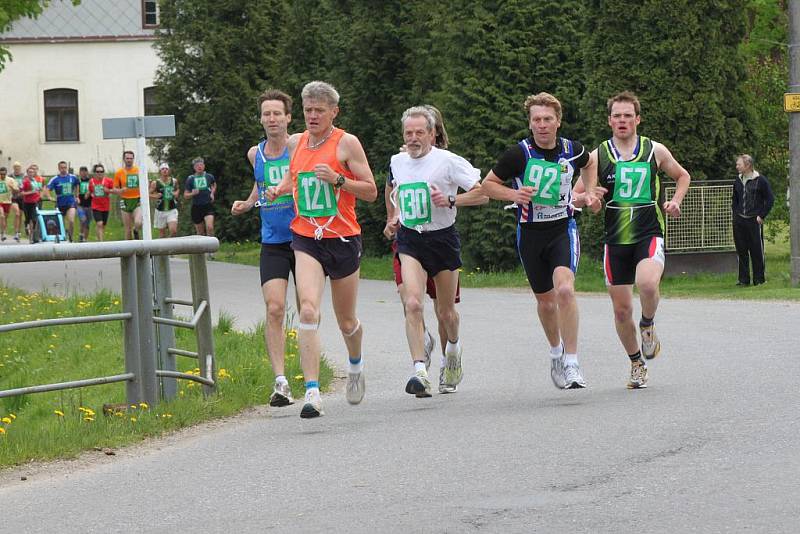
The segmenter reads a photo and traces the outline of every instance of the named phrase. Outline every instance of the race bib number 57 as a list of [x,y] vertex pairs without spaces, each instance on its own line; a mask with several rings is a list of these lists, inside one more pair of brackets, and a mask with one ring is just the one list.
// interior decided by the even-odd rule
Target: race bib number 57
[[314,172],[299,172],[297,180],[297,195],[298,213],[303,216],[310,217],[325,217],[337,215],[337,201],[332,185],[317,178]]
[[536,190],[531,199],[531,203],[548,206],[555,206],[559,205],[561,184],[561,166],[557,163],[532,158],[528,160],[523,179],[523,185],[535,188]]
[[651,186],[651,167],[649,163],[645,162],[617,162],[615,169],[615,179],[613,195],[614,202],[622,202],[640,204],[652,203]]

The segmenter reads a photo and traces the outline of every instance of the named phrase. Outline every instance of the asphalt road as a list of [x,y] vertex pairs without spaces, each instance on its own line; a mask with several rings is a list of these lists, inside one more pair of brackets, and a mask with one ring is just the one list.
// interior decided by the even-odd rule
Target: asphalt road
[[[798,403],[797,303],[664,299],[656,319],[663,353],[650,364],[650,388],[633,392],[624,388],[630,367],[613,330],[610,302],[606,296],[580,296],[580,358],[589,389],[559,392],[550,383],[546,343],[536,318],[531,293],[523,290],[464,290],[461,306],[465,377],[458,393],[419,400],[403,392],[411,371],[399,302],[392,283],[362,281],[358,310],[365,328],[366,398],[360,406],[347,405],[342,391],[323,397],[325,417],[301,421],[299,404],[279,409],[270,408],[144,447],[132,447],[102,461],[33,470],[27,481],[5,479],[0,488],[0,532],[277,532],[644,532],[797,532],[800,515],[800,441]],[[28,289],[87,291],[120,285],[116,259],[1,267],[0,276],[6,283]],[[210,263],[212,308],[232,313],[239,328],[248,328],[263,318],[256,268]],[[336,328],[326,293],[321,334],[329,359],[343,368],[345,349]],[[178,259],[172,264],[177,296],[187,296],[188,263]]]

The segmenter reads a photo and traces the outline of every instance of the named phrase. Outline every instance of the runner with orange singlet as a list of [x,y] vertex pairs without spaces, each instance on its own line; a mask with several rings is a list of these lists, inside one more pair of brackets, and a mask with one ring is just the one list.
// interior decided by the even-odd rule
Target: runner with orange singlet
[[326,276],[330,277],[333,308],[348,351],[349,359],[346,398],[350,404],[359,404],[363,398],[365,390],[361,345],[363,330],[356,314],[356,306],[361,250],[361,230],[355,215],[355,199],[371,202],[377,198],[377,189],[366,155],[358,138],[334,126],[333,122],[339,111],[339,94],[331,84],[313,80],[302,89],[303,111],[307,129],[304,133],[292,136],[298,143],[290,163],[290,171],[278,185],[268,188],[267,197],[270,201],[291,191],[294,196],[296,216],[291,224],[292,248],[295,252],[297,289],[300,304],[299,317],[299,346],[306,389],[305,402],[300,414],[301,418],[311,418],[323,415],[319,391],[320,342],[318,332],[321,300]]

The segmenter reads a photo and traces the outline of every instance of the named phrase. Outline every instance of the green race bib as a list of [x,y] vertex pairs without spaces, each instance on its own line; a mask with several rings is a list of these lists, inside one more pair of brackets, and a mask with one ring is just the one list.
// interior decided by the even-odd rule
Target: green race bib
[[93,195],[96,197],[105,197],[105,190],[102,184],[95,184],[93,187]]
[[8,192],[8,188],[5,182],[4,181],[0,181],[0,194],[4,194]]
[[36,180],[30,180],[32,191],[38,191],[40,190],[42,186],[40,182]]
[[322,217],[335,216],[337,213],[337,200],[332,185],[317,178],[314,172],[299,172],[297,180],[297,199],[298,211],[300,215],[308,217]]
[[173,186],[171,185],[165,185],[163,186],[162,195],[162,199],[165,201],[171,201],[174,197]]
[[[288,160],[276,160],[274,161],[268,160],[264,162],[264,175],[263,180],[265,189],[270,186],[278,186],[284,176],[289,170],[289,165],[285,163]],[[292,195],[288,194],[276,198],[275,200],[271,202],[265,199],[267,205],[290,202],[292,199]]]
[[400,219],[403,225],[409,228],[423,225],[431,222],[431,205],[432,207],[429,185],[425,182],[404,183],[398,187],[398,204],[400,208]]
[[60,196],[71,196],[73,193],[73,185],[70,181],[69,183],[61,183],[60,186]]
[[139,186],[139,178],[137,174],[129,174],[127,175],[126,176],[126,188],[138,188]]
[[645,162],[623,162],[617,161],[615,167],[615,179],[613,195],[613,201],[619,203],[649,204],[653,201],[651,193],[651,167],[649,163]]
[[79,193],[82,195],[86,195],[88,191],[89,187],[89,182],[87,181],[81,181],[79,185]]
[[532,158],[528,160],[523,179],[523,185],[534,187],[536,191],[531,198],[532,203],[548,206],[557,206],[560,198],[561,178],[561,168],[560,164]]
[[195,189],[200,190],[207,190],[208,188],[208,184],[207,180],[205,176],[196,176],[195,175],[194,180]]

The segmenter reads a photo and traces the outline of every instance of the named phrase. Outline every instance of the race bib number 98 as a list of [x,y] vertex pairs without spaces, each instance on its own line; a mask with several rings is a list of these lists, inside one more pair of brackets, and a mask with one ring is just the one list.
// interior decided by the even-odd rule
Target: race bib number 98
[[534,187],[536,190],[531,199],[534,204],[549,206],[555,206],[559,205],[561,184],[561,166],[557,163],[532,158],[528,160],[523,179],[523,185]]
[[398,187],[398,202],[400,209],[401,215],[400,219],[404,226],[411,228],[423,225],[431,222],[431,203],[430,190],[427,183],[423,182],[416,182],[403,184]]
[[617,162],[615,169],[615,179],[613,195],[613,200],[617,202],[644,204],[653,202],[651,191],[651,167],[649,163],[645,162]]
[[[264,182],[265,186],[263,189],[270,186],[278,186],[286,173],[288,173],[289,167],[285,160],[281,160],[277,161],[266,161],[264,165]],[[270,202],[264,194],[262,202],[265,202],[267,205],[291,202],[292,198],[288,193],[287,195],[283,195]]]
[[308,217],[327,217],[337,215],[337,203],[334,191],[332,185],[317,178],[314,172],[299,172],[297,180],[297,199],[298,211],[300,215]]

